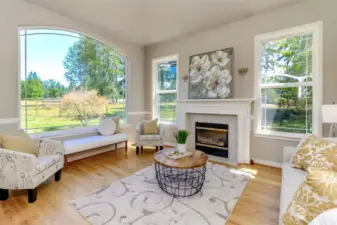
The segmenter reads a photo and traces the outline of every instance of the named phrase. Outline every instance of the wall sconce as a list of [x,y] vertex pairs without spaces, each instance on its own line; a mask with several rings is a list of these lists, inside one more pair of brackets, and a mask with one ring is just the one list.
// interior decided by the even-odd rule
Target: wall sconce
[[238,71],[238,73],[242,76],[246,75],[247,71],[248,73],[248,68],[239,68]]
[[181,76],[181,79],[185,82],[187,82],[189,78],[189,75],[185,74],[186,75]]

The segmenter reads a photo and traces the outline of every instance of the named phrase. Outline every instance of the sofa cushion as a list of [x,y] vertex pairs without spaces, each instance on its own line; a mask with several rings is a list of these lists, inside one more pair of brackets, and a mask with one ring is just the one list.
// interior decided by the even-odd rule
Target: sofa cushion
[[60,155],[45,155],[47,156],[42,156],[37,158],[36,162],[36,166],[37,174],[41,173],[42,172],[52,166],[58,162],[62,161],[63,159],[64,158]]
[[336,209],[332,209],[325,212],[321,214],[312,221],[309,225],[336,225],[337,217],[337,207]]
[[85,137],[77,139],[68,140],[64,141],[65,153],[66,155],[69,154],[91,149],[105,146],[117,143],[123,142],[128,140],[128,135],[124,133],[119,133],[109,136],[104,136],[100,135]]
[[282,218],[282,224],[287,225],[303,224],[304,225],[310,223],[311,221],[322,213],[326,211],[337,207],[337,172],[331,171],[327,171],[321,170],[317,168],[309,168],[308,171],[305,182],[303,182],[295,193],[293,198],[289,205],[287,210]]
[[291,163],[293,167],[302,169],[306,170],[310,167],[314,167],[329,170],[331,169],[337,171],[337,143],[331,142],[325,139],[317,137],[313,135],[309,135],[311,136],[306,137],[301,141],[295,154],[293,155]]
[[293,197],[294,194],[303,181],[305,180],[306,172],[302,170],[294,168],[291,167],[290,163],[286,162],[282,164],[282,183],[281,188],[280,209],[280,219],[281,219]]
[[140,135],[139,139],[142,141],[159,141],[161,140],[161,136],[159,135]]

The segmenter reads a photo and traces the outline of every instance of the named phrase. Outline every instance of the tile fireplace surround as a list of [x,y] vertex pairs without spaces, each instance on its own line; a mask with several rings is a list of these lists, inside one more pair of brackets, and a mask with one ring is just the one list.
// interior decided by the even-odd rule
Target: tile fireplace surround
[[[236,139],[237,143],[237,153],[236,155],[237,159],[235,163],[250,163],[250,142],[251,120],[251,104],[255,99],[223,99],[209,100],[202,99],[198,100],[177,100],[177,125],[179,129],[188,129],[189,126],[187,125],[188,119],[189,114],[200,115],[218,115],[237,116],[237,135]],[[193,148],[190,143],[188,143],[188,148]]]

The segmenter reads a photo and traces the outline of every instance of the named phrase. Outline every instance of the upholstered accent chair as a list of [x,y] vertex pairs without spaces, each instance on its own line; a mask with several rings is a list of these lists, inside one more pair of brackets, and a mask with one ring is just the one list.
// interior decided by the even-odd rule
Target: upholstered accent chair
[[164,145],[164,142],[165,130],[163,126],[164,125],[159,124],[158,127],[158,132],[157,134],[153,134],[147,135],[143,134],[143,123],[146,121],[141,121],[143,122],[139,122],[136,127],[136,153],[139,154],[140,152],[143,153],[143,146],[154,146],[156,147],[156,151],[158,151],[158,149],[162,150]]
[[55,173],[55,180],[58,181],[61,179],[61,170],[64,165],[64,147],[61,141],[45,139],[38,140],[34,140],[38,150],[38,157],[32,154],[28,154],[5,149],[0,147],[0,200],[7,200],[9,195],[9,190],[24,189],[28,189],[28,202],[31,203],[35,202],[37,195],[37,187]]

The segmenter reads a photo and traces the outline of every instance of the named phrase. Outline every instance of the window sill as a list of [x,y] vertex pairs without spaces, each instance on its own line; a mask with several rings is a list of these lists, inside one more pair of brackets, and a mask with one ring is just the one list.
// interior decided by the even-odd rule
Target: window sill
[[165,126],[163,127],[168,127],[177,128],[177,124],[174,122],[160,122],[159,120],[159,124]]
[[[92,126],[88,127],[82,128],[77,128],[64,130],[54,131],[39,133],[29,134],[30,137],[34,139],[45,138],[62,138],[76,135],[80,135],[93,133],[97,132],[97,126]],[[120,124],[120,127],[121,129],[126,128],[130,128],[133,126],[130,124]]]
[[299,142],[304,136],[305,138],[305,134],[291,134],[273,133],[265,134],[267,133],[254,133],[254,137],[263,138],[278,140],[282,140],[289,141]]

